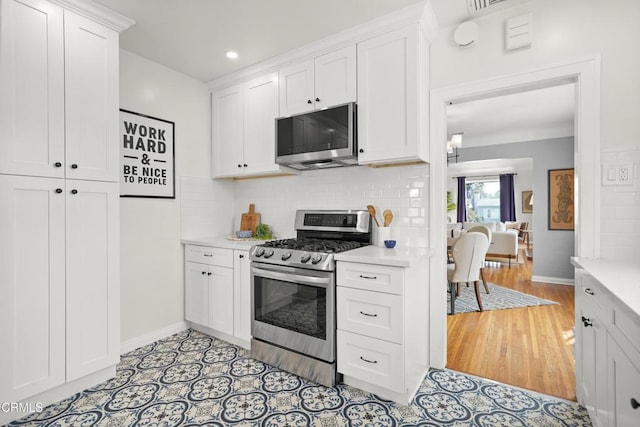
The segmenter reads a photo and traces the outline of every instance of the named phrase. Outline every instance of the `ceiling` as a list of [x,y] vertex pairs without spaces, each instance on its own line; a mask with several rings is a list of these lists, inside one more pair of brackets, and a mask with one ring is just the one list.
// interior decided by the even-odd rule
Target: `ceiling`
[[[137,22],[120,35],[120,47],[126,50],[204,82],[208,82],[225,75],[400,9],[429,0],[205,0],[94,0],[97,2]],[[501,143],[573,135],[573,85],[559,87],[481,100],[450,106],[447,111],[449,133],[464,131],[464,146]],[[508,0],[471,16],[467,8],[467,0],[430,0],[440,26],[446,28],[491,12],[527,0]],[[236,50],[240,56],[234,60],[226,59],[225,51]]]

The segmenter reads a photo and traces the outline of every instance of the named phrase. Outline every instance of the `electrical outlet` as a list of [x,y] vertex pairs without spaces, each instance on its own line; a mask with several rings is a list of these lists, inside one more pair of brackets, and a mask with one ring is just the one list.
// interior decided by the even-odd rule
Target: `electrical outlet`
[[631,185],[633,178],[633,164],[626,164],[622,165],[618,164],[604,164],[602,170],[602,185],[608,186],[617,185]]

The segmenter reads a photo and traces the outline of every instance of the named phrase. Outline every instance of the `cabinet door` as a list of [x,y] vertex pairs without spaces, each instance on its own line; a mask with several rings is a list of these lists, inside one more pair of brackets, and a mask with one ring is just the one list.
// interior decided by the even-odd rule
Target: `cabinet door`
[[66,148],[66,177],[70,178],[117,182],[119,166],[119,110],[119,56],[118,33],[71,12],[65,11],[65,74]]
[[417,139],[418,65],[417,30],[414,26],[401,29],[370,39],[358,44],[358,127],[359,163],[367,163],[415,159],[418,153]]
[[634,427],[639,425],[640,415],[640,381],[640,354],[629,345],[628,349],[630,353],[627,355],[610,335],[608,341],[609,365],[608,373],[609,379],[608,389],[609,393],[609,416],[608,423],[609,427]]
[[212,137],[213,141],[212,154],[212,173],[214,177],[236,176],[242,174],[244,169],[243,148],[244,141],[243,122],[243,85],[241,84],[212,94]]
[[233,268],[229,268],[213,266],[209,266],[208,274],[209,282],[209,327],[232,336],[234,332],[234,316],[233,314],[234,300]]
[[608,405],[606,389],[607,377],[607,332],[603,323],[595,313],[595,307],[587,302],[580,300],[576,307],[576,342],[579,346],[577,350],[581,356],[577,357],[576,370],[577,382],[582,392],[584,400],[583,404],[588,410],[593,420],[599,425],[606,425],[606,421]]
[[3,0],[0,4],[0,94],[0,173],[54,177],[64,177],[64,73],[63,10],[49,2],[41,0]]
[[275,120],[278,115],[278,94],[277,75],[276,73],[255,79],[245,84],[244,93],[244,164],[246,164],[245,173],[258,173],[278,170],[278,165],[275,164]]
[[288,116],[301,113],[315,109],[314,104],[314,59],[302,63],[283,68],[279,72],[280,116]]
[[120,348],[119,331],[120,326],[119,317],[119,277],[120,273],[119,264],[119,183],[113,183],[67,180],[66,233],[66,275],[67,382],[112,365],[119,361]]
[[248,251],[240,251],[236,250],[234,253],[234,335],[238,338],[248,342],[251,338],[251,327],[252,311],[249,254]]
[[356,46],[354,45],[320,56],[315,59],[315,92],[314,105],[315,109],[319,109],[356,101]]
[[65,379],[65,267],[65,207],[64,180],[58,179],[0,175],[0,254],[0,269],[1,275],[0,300],[0,338],[3,348],[0,352],[0,402],[15,402],[64,383]]
[[208,307],[209,301],[208,295],[209,289],[208,265],[191,262],[185,262],[185,319],[194,323],[207,326],[209,313]]

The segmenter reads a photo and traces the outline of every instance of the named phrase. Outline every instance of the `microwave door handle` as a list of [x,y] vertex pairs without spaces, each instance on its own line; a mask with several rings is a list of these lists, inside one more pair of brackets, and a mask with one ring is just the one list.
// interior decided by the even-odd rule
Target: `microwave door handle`
[[313,285],[314,286],[327,287],[331,281],[330,277],[322,277],[306,276],[289,273],[285,273],[264,269],[258,267],[252,266],[251,270],[254,275],[258,275],[265,278],[303,284]]

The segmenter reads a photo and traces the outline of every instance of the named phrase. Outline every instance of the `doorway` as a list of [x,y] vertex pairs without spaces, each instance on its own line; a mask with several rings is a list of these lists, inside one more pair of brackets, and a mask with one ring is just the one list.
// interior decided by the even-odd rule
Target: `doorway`
[[[574,143],[576,180],[580,183],[574,194],[576,210],[575,241],[574,253],[578,256],[596,257],[599,253],[600,219],[598,173],[592,173],[600,168],[600,146],[599,61],[596,57],[581,61],[569,63],[536,71],[484,81],[467,83],[431,91],[430,130],[431,179],[430,184],[430,214],[429,219],[431,248],[446,248],[446,232],[441,231],[446,223],[446,144],[447,137],[446,106],[452,102],[461,102],[571,83],[576,85],[575,139]],[[446,267],[446,251],[435,250],[430,262],[430,311],[431,315],[430,334],[430,365],[435,368],[445,368],[447,358]]]

